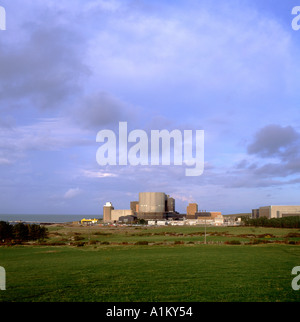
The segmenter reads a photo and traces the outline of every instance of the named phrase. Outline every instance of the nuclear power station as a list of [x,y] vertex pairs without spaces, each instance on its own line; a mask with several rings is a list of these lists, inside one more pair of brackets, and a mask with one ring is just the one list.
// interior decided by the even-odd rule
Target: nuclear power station
[[[138,201],[130,201],[130,209],[114,209],[114,208],[111,202],[106,202],[103,208],[103,223],[133,223],[140,220],[145,220],[149,225],[158,224],[178,224],[183,222],[186,224],[200,224],[221,225],[225,225],[229,223],[233,220],[235,223],[239,224],[241,218],[234,218],[238,216],[233,215],[223,216],[221,212],[217,211],[208,211],[199,208],[197,203],[188,203],[185,214],[181,214],[175,210],[175,199],[169,195],[162,192],[140,192],[139,195]],[[259,209],[252,209],[252,218],[266,217],[267,218],[280,218],[288,216],[300,216],[300,205],[296,206],[283,206],[274,205],[257,208]]]
[[168,195],[162,192],[140,192],[139,195],[139,200],[138,204],[139,206],[137,216],[140,219],[150,220],[157,219],[165,219],[176,216],[175,207],[175,200]]
[[198,211],[198,206],[196,203],[188,205],[186,214],[180,214],[175,209],[175,199],[163,192],[139,192],[139,201],[130,201],[130,209],[115,209],[110,201],[106,203],[103,208],[103,223],[116,222],[127,222],[127,223],[142,219],[149,222],[155,223],[165,221],[174,221],[185,220],[201,222],[202,221],[211,221],[218,222],[216,220],[223,221],[221,212]]
[[118,221],[122,217],[129,217],[126,219],[134,219],[129,216],[138,218],[136,219],[153,220],[160,220],[172,218],[177,219],[182,215],[175,211],[175,199],[166,194],[162,192],[140,192],[139,195],[139,201],[130,201],[130,209],[119,210],[115,210],[111,202],[106,203],[103,208],[103,222],[109,222]]

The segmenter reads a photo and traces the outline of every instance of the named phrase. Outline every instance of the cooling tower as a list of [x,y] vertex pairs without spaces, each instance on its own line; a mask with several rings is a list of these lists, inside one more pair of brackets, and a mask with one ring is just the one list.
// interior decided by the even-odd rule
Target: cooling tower
[[165,199],[166,201],[165,193],[159,192],[143,192],[139,193],[139,212],[144,213],[161,213],[165,212]]

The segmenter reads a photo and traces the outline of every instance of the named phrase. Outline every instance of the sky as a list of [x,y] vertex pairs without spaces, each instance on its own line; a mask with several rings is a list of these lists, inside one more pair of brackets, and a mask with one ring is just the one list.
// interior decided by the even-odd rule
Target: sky
[[[116,209],[128,209],[131,201],[138,200],[138,193],[146,191],[164,192],[175,198],[177,211],[185,214],[188,203],[197,202],[199,210],[220,211],[224,214],[244,213],[265,205],[300,205],[300,31],[292,29],[292,8],[300,4],[293,0],[220,0],[216,1],[198,0],[76,0],[72,1],[36,0],[0,0],[0,5],[6,10],[6,30],[0,30],[0,214],[81,214],[102,215],[103,205],[109,200]],[[96,153],[101,144],[95,140],[99,131],[109,129],[118,134],[119,122],[127,122],[129,131],[140,129],[149,133],[153,130],[204,130],[204,173],[200,176],[185,176],[185,167],[176,165],[99,165],[96,160]]]

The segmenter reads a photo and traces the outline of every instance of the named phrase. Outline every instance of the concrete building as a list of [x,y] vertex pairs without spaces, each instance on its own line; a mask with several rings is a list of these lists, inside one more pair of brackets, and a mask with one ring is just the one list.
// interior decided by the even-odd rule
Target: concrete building
[[131,209],[115,209],[111,211],[111,217],[110,221],[112,222],[116,222],[120,220],[119,219],[120,217],[124,217],[133,215],[133,214]]
[[119,222],[121,222],[127,224],[132,224],[136,221],[137,217],[133,215],[128,215],[130,216],[123,216],[119,217]]
[[258,218],[259,216],[259,209],[252,209],[252,213],[251,217],[254,218]]
[[139,212],[146,213],[164,213],[165,211],[165,200],[166,198],[165,193],[161,192],[143,192],[139,193]]
[[269,218],[280,218],[290,216],[300,216],[300,206],[298,205],[288,206],[273,205],[269,206],[265,206],[261,207],[258,209],[252,209],[252,218],[266,217]]
[[175,217],[178,215],[175,211],[175,199],[166,194],[162,192],[140,192],[139,195],[139,199],[137,215],[139,219],[152,220],[161,220]]
[[220,223],[223,222],[223,217],[221,213],[222,212],[206,211],[207,210],[198,212],[198,204],[196,203],[189,203],[188,207],[187,205],[187,210],[186,219],[189,220],[196,220],[197,223],[201,223],[206,221],[216,222]]
[[195,215],[198,211],[198,204],[196,203],[189,203],[189,205],[187,207],[187,217],[185,218],[190,219],[195,219]]
[[103,208],[103,222],[106,223],[111,221],[111,211],[115,208],[113,207],[111,202],[106,202],[106,203]]
[[103,221],[104,223],[113,222],[117,222],[121,216],[128,216],[133,215],[132,210],[130,209],[114,209],[114,208],[111,202],[106,202],[106,203],[103,208]]
[[137,201],[131,201],[130,204],[130,209],[131,209],[133,213],[135,213],[139,211],[139,202]]
[[166,212],[175,212],[175,199],[171,197],[168,195],[166,195]]
[[221,212],[209,212],[205,211],[203,212],[197,212],[195,213],[195,217],[196,219],[207,220],[205,219],[210,220],[215,220],[213,219],[218,218],[222,217],[222,216]]

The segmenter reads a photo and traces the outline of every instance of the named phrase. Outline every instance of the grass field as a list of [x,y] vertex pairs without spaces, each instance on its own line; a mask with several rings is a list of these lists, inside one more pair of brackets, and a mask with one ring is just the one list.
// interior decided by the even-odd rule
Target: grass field
[[[57,226],[49,228],[50,234],[48,245],[29,245],[6,247],[0,247],[0,265],[6,269],[6,291],[0,291],[0,301],[57,301],[100,301],[109,302],[192,301],[211,302],[232,301],[270,301],[300,301],[300,291],[294,291],[291,286],[292,278],[291,271],[294,266],[300,266],[299,229],[287,229],[236,227],[211,227],[207,229],[207,245],[203,244],[204,238],[204,227],[164,227],[160,228],[120,227],[83,227]],[[239,241],[241,245],[227,245],[227,241]],[[135,245],[140,241],[148,242],[148,245]],[[50,246],[60,242],[62,246]]]

